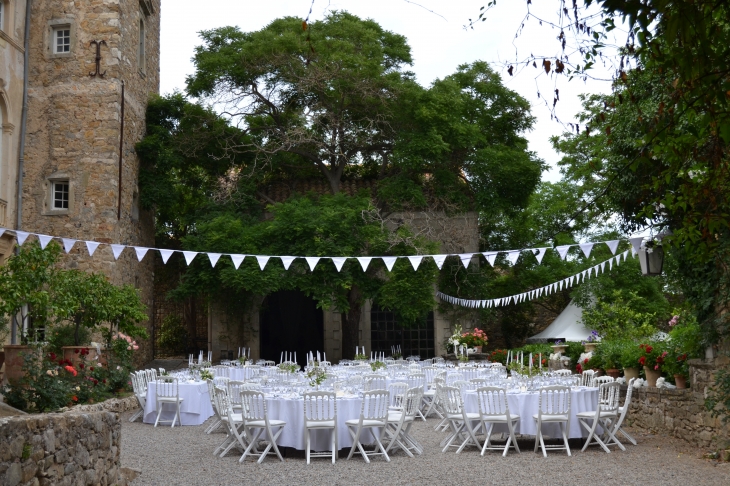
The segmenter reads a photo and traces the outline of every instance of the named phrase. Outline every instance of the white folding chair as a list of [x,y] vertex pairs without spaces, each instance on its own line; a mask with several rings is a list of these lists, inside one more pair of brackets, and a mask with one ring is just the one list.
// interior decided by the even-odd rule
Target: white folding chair
[[595,377],[593,381],[593,386],[598,388],[601,384],[614,382],[615,381],[613,377],[609,376],[605,376]]
[[[280,453],[276,442],[283,430],[286,422],[279,420],[269,420],[264,393],[258,391],[248,390],[244,390],[239,394],[241,395],[243,423],[250,441],[244,453],[238,461],[243,462],[247,456],[259,456],[258,463],[262,463],[265,458],[270,452],[272,448],[280,460],[283,462],[283,458]],[[252,451],[259,439],[265,432],[268,442],[267,446],[263,451],[259,453]],[[274,428],[278,430],[274,434]]]
[[[547,457],[546,450],[566,450],[568,456],[571,456],[568,440],[570,421],[570,410],[571,396],[570,387],[564,386],[547,386],[541,388],[539,392],[539,399],[538,414],[533,415],[536,425],[537,431],[535,441],[534,452],[537,452],[538,443],[542,450],[544,457]],[[542,430],[542,423],[563,425],[561,429],[564,445],[545,445]]]
[[245,389],[241,387],[245,386],[245,382],[241,381],[233,380],[226,380],[226,386],[228,395],[228,399],[234,412],[240,412],[242,406],[241,403],[241,397],[240,392]]
[[582,383],[581,381],[582,386],[590,387],[594,387],[595,372],[592,370],[584,370],[581,375]]
[[386,385],[387,381],[385,376],[374,374],[370,374],[363,377],[363,391],[385,390],[387,389]]
[[[481,387],[476,390],[480,411],[480,419],[486,435],[485,442],[481,451],[482,457],[486,450],[503,450],[503,457],[507,455],[508,451],[511,445],[520,454],[520,450],[515,437],[514,430],[514,424],[519,421],[521,416],[510,414],[506,390],[498,387]],[[507,424],[509,435],[506,443],[504,447],[498,446],[492,446],[490,443],[494,424]]]
[[[628,383],[628,386],[623,406],[619,406],[619,416],[616,422],[612,425],[614,436],[619,432],[630,442],[635,446],[637,445],[636,440],[621,427],[628,412],[630,406],[633,389],[633,385],[636,378],[631,378]],[[611,445],[609,442],[607,445]]]
[[409,388],[408,384],[404,382],[395,382],[388,385],[388,390],[390,395],[390,399],[389,410],[394,411],[402,410],[403,406],[403,402],[407,391]]
[[[600,445],[607,453],[611,453],[606,443],[617,445],[621,450],[625,451],[625,447],[616,439],[611,423],[615,423],[618,418],[620,390],[620,384],[616,382],[603,383],[599,387],[599,398],[597,410],[578,413],[577,415],[580,425],[590,433],[581,451],[585,451],[589,445],[596,444]],[[606,442],[596,433],[597,427],[601,426]],[[588,423],[592,420],[592,424]]]
[[[462,396],[459,388],[455,387],[443,386],[441,390],[442,407],[444,411],[445,418],[448,422],[451,429],[451,434],[445,440],[445,445],[441,452],[445,452],[451,447],[457,447],[456,453],[460,453],[466,446],[475,446],[480,449],[481,445],[475,436],[475,430],[472,426],[472,422],[480,422],[480,413],[467,413],[464,408]],[[453,444],[456,439],[462,439],[461,444]]]
[[[178,381],[177,377],[161,377],[155,384],[157,416],[154,426],[157,427],[158,423],[171,422],[171,427],[174,427],[176,419],[181,426],[180,417],[180,406],[183,400],[179,395]],[[175,406],[175,414],[172,420],[160,420],[165,404],[170,404]]]
[[215,389],[216,383],[212,380],[208,379],[206,382],[208,387],[209,395],[212,407],[214,412],[214,416],[212,422],[205,430],[205,434],[209,434],[220,427],[223,423],[220,410],[218,408],[217,401],[215,395]]
[[234,412],[231,406],[227,390],[224,387],[214,386],[214,393],[216,408],[220,411],[221,421],[225,425],[227,434],[226,438],[214,451],[214,455],[219,455],[219,457],[223,457],[234,447],[238,448],[241,452],[245,451],[249,444],[243,424],[242,414]]
[[133,388],[133,392],[136,398],[139,405],[139,409],[129,418],[129,422],[134,422],[138,418],[144,415],[144,411],[146,403],[146,386],[141,385],[138,375],[134,373],[130,373],[130,378]]
[[401,449],[410,457],[414,457],[413,452],[420,455],[423,451],[422,447],[410,434],[410,430],[413,423],[419,410],[421,399],[423,392],[422,388],[414,387],[407,390],[402,401],[402,408],[397,411],[389,411],[387,425],[385,430],[388,436],[388,444],[385,452],[389,453],[394,445]]
[[[365,391],[362,400],[361,412],[358,419],[350,420],[346,421],[346,425],[353,440],[353,444],[347,459],[350,459],[357,448],[364,459],[366,463],[370,463],[369,456],[382,455],[388,463],[390,459],[378,435],[374,429],[379,429],[384,430],[387,425],[388,418],[389,392],[382,390]],[[376,442],[376,448],[372,451],[365,451],[360,441],[363,431],[369,428]]]
[[[332,464],[335,464],[338,449],[337,444],[337,417],[336,396],[335,392],[316,391],[314,392],[307,392],[303,394],[304,406],[304,417],[306,440],[306,456],[307,464],[310,464],[310,457],[327,457],[331,456]],[[331,452],[311,452],[311,434],[312,430],[328,430],[331,429]]]

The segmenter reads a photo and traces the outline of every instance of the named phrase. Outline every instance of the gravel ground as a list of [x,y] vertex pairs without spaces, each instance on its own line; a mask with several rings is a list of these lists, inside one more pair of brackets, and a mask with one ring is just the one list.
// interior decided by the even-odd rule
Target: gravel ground
[[578,442],[572,440],[573,457],[567,457],[564,451],[548,452],[548,458],[532,452],[532,440],[520,441],[522,455],[511,452],[504,459],[500,452],[492,451],[481,457],[475,447],[468,448],[460,454],[439,452],[438,443],[444,435],[433,430],[436,419],[416,423],[413,428],[414,436],[424,445],[424,454],[411,459],[402,452],[392,455],[390,464],[378,457],[367,465],[359,455],[348,461],[343,457],[334,465],[327,459],[316,459],[308,466],[301,451],[286,450],[285,463],[269,456],[261,466],[251,459],[239,465],[240,453],[232,451],[224,458],[213,457],[212,451],[225,438],[223,433],[204,434],[205,425],[168,428],[128,422],[130,413],[124,413],[123,418],[121,465],[143,471],[131,485],[179,485],[280,484],[359,485],[379,486],[381,480],[393,484],[512,484],[599,484],[603,486],[632,484],[653,485],[730,485],[730,464],[701,459],[701,452],[678,439],[634,433],[638,446],[627,445],[627,452],[618,451],[607,454],[595,446],[582,454]]

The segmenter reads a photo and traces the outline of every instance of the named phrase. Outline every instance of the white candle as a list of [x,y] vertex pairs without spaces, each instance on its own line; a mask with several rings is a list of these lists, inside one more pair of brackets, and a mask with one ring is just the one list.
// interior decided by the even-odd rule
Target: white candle
[[539,354],[539,369],[543,368],[542,367],[542,357],[541,359],[542,354],[540,352]]
[[372,362],[373,358],[373,353],[371,349],[371,351],[370,359]]
[[283,363],[283,352],[281,352],[280,357],[280,364]]
[[294,362],[298,361],[297,360],[296,355],[296,350],[294,353]]
[[531,374],[532,366],[532,353],[530,353],[529,356],[529,368]]
[[357,355],[359,350],[359,348],[360,347],[356,346],[356,350],[355,354]]
[[321,361],[320,358],[320,353],[318,350],[317,355],[317,361]]
[[325,362],[327,361],[326,356],[326,352],[323,352],[323,357]]

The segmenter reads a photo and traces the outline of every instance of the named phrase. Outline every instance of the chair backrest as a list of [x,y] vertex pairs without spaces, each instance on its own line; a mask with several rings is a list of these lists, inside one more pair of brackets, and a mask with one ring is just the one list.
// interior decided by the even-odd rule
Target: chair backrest
[[218,365],[213,367],[214,376],[219,377],[229,377],[229,367],[227,366]]
[[480,412],[481,416],[500,416],[505,415],[509,420],[509,408],[507,398],[507,393],[504,388],[496,387],[481,387],[476,390],[478,399]]
[[226,388],[226,390],[228,386],[227,384],[230,379],[227,377],[221,377],[215,376],[213,379],[214,384],[217,386],[222,386]]
[[242,412],[244,420],[247,421],[268,420],[265,396],[261,391],[247,390],[242,390],[240,393],[240,397],[242,405]]
[[406,417],[413,417],[414,419],[420,408],[421,402],[423,395],[423,389],[420,387],[414,387],[407,390],[404,397],[402,402],[402,406],[403,412]]
[[311,392],[305,392],[303,396],[304,404],[304,420],[310,422],[322,422],[336,420],[337,413],[336,402],[336,395],[334,392],[320,391],[313,391]]
[[229,399],[233,405],[237,405],[241,403],[240,394],[242,387],[245,383],[242,381],[228,380],[226,384]]
[[438,370],[434,367],[432,366],[425,366],[421,369],[424,374],[426,379],[426,383],[430,385],[433,381],[433,380],[436,375]]
[[380,389],[364,392],[362,400],[361,419],[366,420],[375,420],[386,421],[388,416],[389,396],[389,392],[385,390]]
[[178,381],[177,377],[165,376],[167,377],[160,377],[160,379],[156,381],[155,385],[155,389],[156,397],[160,398],[161,397],[168,398],[175,397],[179,397]]
[[475,379],[470,379],[469,382],[473,384],[478,387],[478,386],[482,386],[486,385],[487,381],[487,379],[485,378],[473,378]]
[[628,387],[626,393],[626,395],[620,416],[617,422],[620,426],[628,412],[630,406],[632,395],[634,380],[635,382],[636,378],[631,378],[628,383]]
[[148,370],[143,370],[145,371],[147,383],[154,381],[157,379],[157,371],[154,369],[146,369]]
[[216,396],[216,386],[214,381],[209,378],[206,382],[212,407],[216,415],[220,418],[220,412],[218,408]]
[[229,412],[232,413],[232,409],[229,401],[227,391],[224,387],[218,386],[213,386],[212,389],[213,406],[214,410],[218,415],[220,417],[228,416]]
[[364,391],[382,390],[386,390],[386,384],[387,382],[385,377],[380,375],[366,375],[363,379],[363,385]]
[[408,388],[413,388],[417,387],[423,390],[426,384],[426,377],[424,373],[413,373],[409,374],[407,378]]
[[239,386],[239,390],[248,390],[261,391],[261,387],[260,383],[244,382]]
[[482,371],[478,368],[472,367],[466,367],[461,369],[462,379],[465,381],[467,381],[474,378],[479,378]]
[[403,407],[403,403],[406,393],[409,388],[408,383],[402,382],[396,382],[390,384],[388,388],[390,395],[390,407],[401,408]]
[[571,394],[569,386],[550,386],[542,387],[539,392],[538,415],[569,415],[570,411]]
[[137,375],[135,373],[131,373],[129,374],[131,383],[133,388],[133,393],[136,395],[140,395],[141,393]]
[[450,372],[446,374],[445,379],[447,385],[452,386],[453,386],[455,382],[464,380],[463,375],[459,372]]
[[615,382],[607,382],[599,385],[599,409],[603,412],[611,412],[615,413],[619,410],[620,392],[620,383],[613,381]]
[[421,371],[421,366],[418,364],[414,362],[408,366],[408,369],[409,373],[420,373]]
[[160,375],[162,375],[166,373],[166,372],[165,368],[161,367],[158,368],[159,374]]
[[593,387],[593,383],[595,376],[594,377],[595,373],[593,370],[584,370],[582,373],[582,386]]
[[615,381],[613,377],[609,376],[605,376],[595,377],[593,381],[593,386],[597,387],[605,383],[610,383]]
[[442,386],[438,388],[441,394],[441,398],[440,402],[443,409],[447,414],[461,414],[463,410],[463,403],[461,393],[459,388],[451,386]]
[[568,376],[572,374],[572,371],[568,369],[559,369],[561,370],[556,370],[554,373],[557,375],[561,375]]
[[457,388],[459,389],[462,396],[462,398],[465,392],[471,391],[476,389],[476,385],[464,380],[460,380],[455,382],[452,386]]

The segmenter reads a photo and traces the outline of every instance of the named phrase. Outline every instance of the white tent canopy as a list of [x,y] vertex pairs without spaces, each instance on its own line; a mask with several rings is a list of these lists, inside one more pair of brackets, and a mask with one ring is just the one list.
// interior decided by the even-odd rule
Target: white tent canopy
[[527,343],[537,343],[552,342],[559,339],[564,341],[577,342],[585,341],[590,336],[591,331],[585,328],[582,322],[582,309],[576,305],[571,301],[568,305],[546,329],[539,333],[527,339]]

